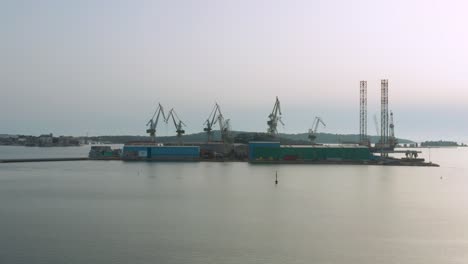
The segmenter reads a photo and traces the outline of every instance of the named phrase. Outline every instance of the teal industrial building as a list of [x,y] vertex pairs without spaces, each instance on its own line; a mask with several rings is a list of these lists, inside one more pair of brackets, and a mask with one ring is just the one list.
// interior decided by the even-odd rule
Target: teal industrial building
[[278,142],[249,142],[249,162],[266,162],[270,161],[285,162],[303,161],[304,162],[359,162],[364,162],[374,160],[377,158],[370,151],[368,147],[364,146],[350,145],[320,145],[298,146],[282,145]]

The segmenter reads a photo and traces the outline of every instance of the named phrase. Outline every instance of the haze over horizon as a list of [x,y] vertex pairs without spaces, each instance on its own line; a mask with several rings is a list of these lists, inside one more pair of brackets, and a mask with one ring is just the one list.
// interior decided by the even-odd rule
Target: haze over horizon
[[[368,134],[375,135],[373,115],[380,117],[380,79],[389,79],[390,109],[394,112],[396,137],[418,141],[444,139],[468,143],[468,125],[465,121],[468,114],[468,33],[467,3],[463,1],[336,1],[246,1],[218,1],[214,0],[174,1],[8,1],[2,1],[0,12],[0,93],[0,134],[38,134],[49,133],[70,135],[145,135],[146,124],[160,101],[167,111],[173,107],[187,126],[186,133],[199,133],[216,100],[219,104],[225,117],[231,119],[233,129],[244,131],[266,131],[266,122],[277,95],[280,99],[285,127],[279,127],[280,133],[305,133],[316,116],[321,116],[328,126],[319,132],[355,134],[359,133],[359,80],[368,80]],[[173,135],[173,126],[162,125],[157,133],[162,136]]]

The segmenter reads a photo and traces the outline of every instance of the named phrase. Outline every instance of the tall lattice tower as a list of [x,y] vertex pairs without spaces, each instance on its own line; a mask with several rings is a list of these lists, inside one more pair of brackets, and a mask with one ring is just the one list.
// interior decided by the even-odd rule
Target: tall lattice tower
[[368,143],[367,132],[367,81],[360,81],[360,143],[362,144],[366,144]]
[[388,98],[388,80],[386,79],[382,79],[381,82],[381,140],[380,140],[383,147],[385,147],[389,142],[389,119]]

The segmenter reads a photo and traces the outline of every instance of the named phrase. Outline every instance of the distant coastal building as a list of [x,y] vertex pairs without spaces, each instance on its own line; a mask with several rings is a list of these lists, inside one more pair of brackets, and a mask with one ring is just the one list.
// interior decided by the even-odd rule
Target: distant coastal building
[[79,138],[68,136],[64,136],[54,137],[52,133],[48,134],[43,134],[37,137],[28,135],[6,135],[4,134],[0,135],[0,145],[7,145],[28,146],[48,147],[61,146],[80,146],[82,141],[81,138]]
[[39,146],[52,146],[53,142],[53,134],[51,133],[49,134],[40,135],[38,140]]

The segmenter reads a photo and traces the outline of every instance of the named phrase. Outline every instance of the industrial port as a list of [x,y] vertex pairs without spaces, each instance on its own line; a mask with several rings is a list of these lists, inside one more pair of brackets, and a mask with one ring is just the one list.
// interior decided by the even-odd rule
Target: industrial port
[[[91,147],[89,158],[102,160],[111,159],[120,159],[124,161],[229,161],[246,161],[253,164],[261,163],[272,164],[353,164],[411,166],[439,166],[418,157],[419,151],[409,150],[398,151],[394,149],[397,144],[393,119],[393,113],[389,111],[388,80],[384,78],[381,82],[381,104],[380,131],[376,129],[380,137],[379,143],[371,145],[367,132],[367,81],[360,81],[360,121],[359,141],[352,144],[319,144],[315,142],[319,126],[326,126],[325,121],[320,117],[315,117],[312,125],[308,132],[309,145],[281,145],[277,128],[279,123],[283,125],[280,100],[277,96],[273,108],[268,116],[266,133],[262,133],[260,140],[251,141],[247,144],[235,143],[231,133],[230,120],[225,118],[221,111],[221,107],[216,103],[203,124],[206,137],[206,142],[184,142],[183,137],[185,124],[179,117],[174,109],[170,110],[166,116],[163,105],[158,104],[154,113],[148,122],[146,131],[150,137],[149,141],[128,142],[124,145],[122,150],[113,150],[109,147],[105,148],[98,146]],[[157,126],[162,122],[173,124],[177,138],[176,142],[166,143],[157,143]],[[213,141],[213,133],[216,126],[220,127],[221,141]],[[397,153],[405,155],[404,159],[390,156]],[[377,129],[379,121],[374,118]]]
[[[178,161],[189,162],[212,161],[222,162],[231,161],[241,161],[256,164],[342,164],[369,165],[418,166],[439,167],[436,163],[428,162],[417,156],[422,152],[415,150],[395,150],[398,141],[395,135],[395,127],[393,119],[393,114],[389,109],[388,80],[384,78],[381,82],[381,102],[380,125],[375,115],[374,122],[379,139],[377,143],[371,144],[370,138],[367,133],[367,81],[360,81],[359,141],[355,142],[348,142],[344,144],[320,144],[316,142],[319,128],[326,126],[324,119],[320,117],[315,117],[307,134],[308,144],[282,144],[278,130],[278,125],[283,124],[280,99],[276,97],[272,110],[267,116],[266,133],[256,133],[253,139],[242,142],[236,141],[233,136],[230,119],[225,118],[218,103],[215,103],[210,113],[203,123],[203,130],[206,137],[200,142],[184,142],[185,125],[173,108],[166,113],[163,106],[158,103],[155,111],[147,123],[146,133],[150,135],[148,140],[126,142],[122,149],[113,149],[109,146],[99,145],[91,146],[88,157],[40,159],[22,159],[0,160],[0,163],[15,162],[91,160],[154,161]],[[176,136],[173,142],[158,142],[157,133],[158,123],[173,124]],[[214,140],[215,129],[219,131],[220,139]],[[394,157],[394,153],[404,158]]]
[[[175,161],[182,162],[217,161],[242,161],[254,164],[344,164],[370,165],[415,166],[440,166],[432,162],[428,162],[417,156],[422,152],[415,150],[395,150],[398,143],[395,133],[394,116],[389,109],[388,80],[384,78],[381,82],[381,102],[380,125],[375,115],[374,122],[379,141],[372,145],[367,132],[368,117],[367,112],[367,81],[360,81],[359,141],[355,142],[349,142],[345,144],[320,144],[316,142],[318,131],[321,126],[327,126],[323,118],[317,116],[313,118],[312,126],[308,130],[307,136],[309,143],[300,145],[281,143],[278,128],[279,123],[283,125],[280,99],[276,97],[272,110],[267,116],[266,133],[256,133],[255,138],[241,143],[236,141],[232,134],[230,119],[225,119],[219,104],[215,103],[210,113],[203,123],[203,130],[206,137],[202,142],[184,142],[185,124],[173,108],[166,113],[163,107],[159,102],[154,113],[146,124],[146,132],[149,136],[149,140],[126,142],[122,149],[113,149],[109,146],[97,145],[91,147],[88,158],[83,157],[62,159],[54,159],[0,160],[0,162],[62,161],[69,160],[82,160],[86,159],[97,160],[148,161]],[[158,123],[173,124],[176,136],[174,142],[158,142],[157,133]],[[214,140],[215,128],[219,128],[220,140]],[[54,142],[51,134],[47,139],[50,145]],[[393,154],[397,154],[403,158],[394,157]]]

